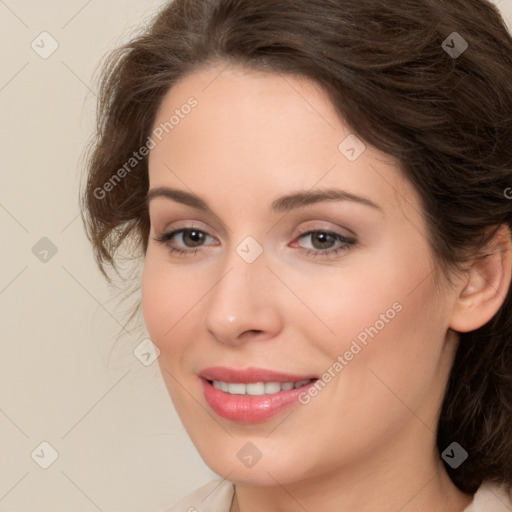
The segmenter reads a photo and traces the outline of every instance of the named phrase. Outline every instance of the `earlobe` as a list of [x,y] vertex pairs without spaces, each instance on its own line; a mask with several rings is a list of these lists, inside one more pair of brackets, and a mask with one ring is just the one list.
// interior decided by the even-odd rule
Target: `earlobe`
[[509,290],[512,273],[512,244],[510,228],[503,223],[484,249],[483,254],[475,257],[467,271],[465,283],[461,286],[459,295],[456,299],[451,318],[450,327],[457,332],[467,332],[475,330],[484,325],[493,318],[503,303]]

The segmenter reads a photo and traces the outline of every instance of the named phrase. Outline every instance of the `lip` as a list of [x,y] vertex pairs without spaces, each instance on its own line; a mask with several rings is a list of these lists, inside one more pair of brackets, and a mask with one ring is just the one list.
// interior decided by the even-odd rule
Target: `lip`
[[230,383],[274,382],[297,382],[308,379],[317,378],[317,376],[312,374],[301,375],[295,374],[291,374],[269,370],[261,368],[251,367],[244,369],[240,369],[219,366],[203,369],[199,374],[200,377],[206,380],[217,380]]
[[[294,404],[298,403],[298,398],[301,393],[307,392],[308,388],[315,384],[317,377],[312,375],[297,375],[256,368],[249,368],[242,370],[223,367],[212,367],[201,371],[199,375],[206,401],[213,411],[219,416],[228,420],[244,423],[254,423],[263,422],[273,417]],[[316,379],[302,387],[267,395],[232,395],[214,387],[209,381],[214,380],[243,383],[258,382],[295,382],[308,379]]]

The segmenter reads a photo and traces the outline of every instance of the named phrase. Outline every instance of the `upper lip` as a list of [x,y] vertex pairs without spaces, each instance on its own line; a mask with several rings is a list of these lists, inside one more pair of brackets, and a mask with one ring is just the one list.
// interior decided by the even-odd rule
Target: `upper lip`
[[241,369],[217,366],[206,368],[199,372],[199,376],[207,380],[216,380],[229,383],[243,383],[266,382],[298,382],[309,379],[316,379],[316,376],[309,374],[297,375],[260,368],[252,367]]

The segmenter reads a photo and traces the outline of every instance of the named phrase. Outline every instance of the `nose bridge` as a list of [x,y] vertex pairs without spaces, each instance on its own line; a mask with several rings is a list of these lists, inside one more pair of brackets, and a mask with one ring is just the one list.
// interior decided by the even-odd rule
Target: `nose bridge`
[[271,273],[266,266],[267,260],[262,246],[252,237],[247,237],[226,255],[219,278],[215,283],[211,291],[205,316],[205,328],[219,341],[226,343],[236,343],[246,331],[258,331],[273,336],[279,328],[279,313],[276,295],[271,292],[272,284]]

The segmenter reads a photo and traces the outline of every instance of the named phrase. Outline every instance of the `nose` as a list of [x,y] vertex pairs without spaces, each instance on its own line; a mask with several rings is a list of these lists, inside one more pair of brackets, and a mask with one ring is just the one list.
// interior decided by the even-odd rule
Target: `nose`
[[207,309],[204,321],[205,328],[218,342],[228,345],[235,346],[251,339],[265,340],[275,337],[282,328],[282,312],[279,306],[280,295],[278,287],[282,285],[279,281],[267,267],[264,253],[251,263],[244,261],[234,250],[223,266],[223,270],[208,296]]

